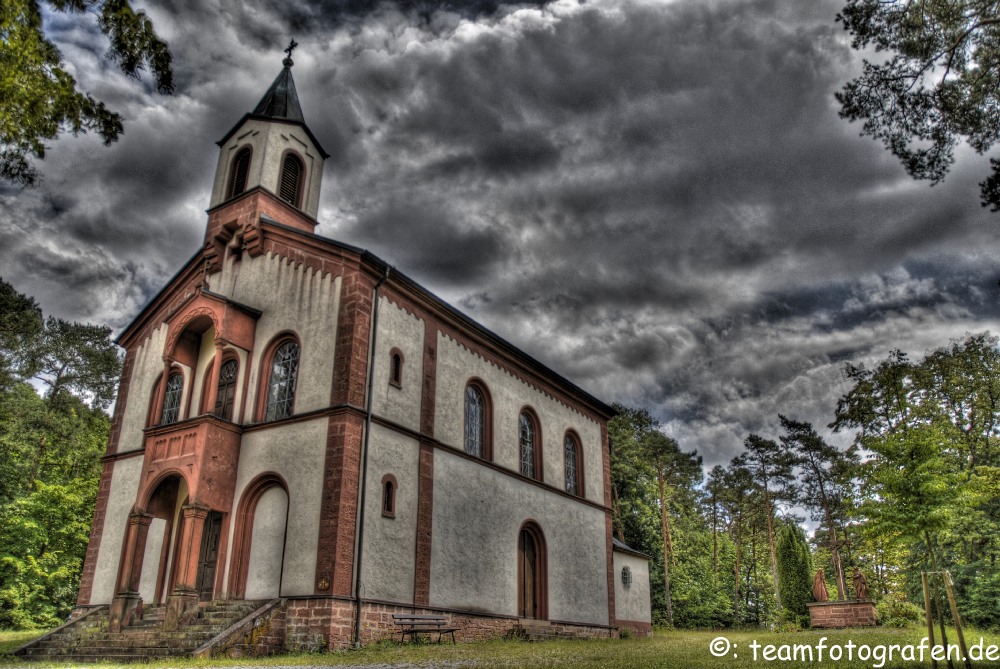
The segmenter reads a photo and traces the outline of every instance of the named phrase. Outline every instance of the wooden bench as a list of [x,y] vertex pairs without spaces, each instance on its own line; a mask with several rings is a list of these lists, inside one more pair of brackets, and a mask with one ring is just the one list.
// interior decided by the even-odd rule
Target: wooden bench
[[412,640],[416,640],[418,634],[423,633],[431,634],[437,632],[439,644],[443,634],[450,633],[454,644],[455,638],[454,634],[459,628],[447,627],[447,620],[445,616],[434,615],[392,614],[396,626],[400,628],[402,642],[408,634]]

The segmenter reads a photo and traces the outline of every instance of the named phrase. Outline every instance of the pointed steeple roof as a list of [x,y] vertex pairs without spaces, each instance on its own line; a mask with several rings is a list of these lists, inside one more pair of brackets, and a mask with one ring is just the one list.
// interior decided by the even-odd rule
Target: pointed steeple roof
[[294,41],[285,52],[289,54],[282,62],[283,68],[252,112],[246,114],[217,144],[221,147],[248,119],[255,119],[300,125],[324,159],[329,157],[305,123],[291,71],[293,64],[290,51],[297,45]]
[[251,115],[278,119],[282,119],[304,123],[304,119],[291,72],[293,61],[286,57],[283,61],[283,68],[261,100],[253,111]]

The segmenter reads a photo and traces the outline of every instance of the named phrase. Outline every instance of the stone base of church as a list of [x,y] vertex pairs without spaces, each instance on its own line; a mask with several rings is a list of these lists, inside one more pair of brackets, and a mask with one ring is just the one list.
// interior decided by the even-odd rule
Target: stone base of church
[[632,636],[642,638],[651,637],[653,632],[651,623],[632,621],[617,620],[616,624],[620,631],[620,636],[624,635],[626,632]]
[[871,626],[877,625],[875,606],[873,600],[850,600],[844,601],[816,602],[807,604],[810,615],[810,626],[814,628],[837,628]]
[[[288,599],[285,614],[285,649],[292,652],[334,650],[352,646],[356,620],[353,600],[330,598]],[[457,628],[454,639],[458,642],[483,640],[512,636],[522,622],[516,618],[484,614],[415,607],[388,603],[364,602],[362,606],[361,627],[361,641],[363,645],[385,640],[399,639],[399,630],[394,623],[392,614],[446,615],[450,626]],[[608,638],[617,634],[610,627],[552,621],[548,625],[567,635],[580,638]],[[637,635],[647,636],[652,633],[650,628],[644,635],[636,630]],[[643,623],[624,623],[629,627]]]

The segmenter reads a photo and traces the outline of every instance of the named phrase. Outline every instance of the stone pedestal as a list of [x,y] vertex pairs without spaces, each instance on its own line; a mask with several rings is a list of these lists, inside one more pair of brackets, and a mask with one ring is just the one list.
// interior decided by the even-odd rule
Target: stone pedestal
[[814,628],[838,628],[872,626],[876,625],[876,618],[875,605],[873,599],[859,600],[816,602],[807,604],[810,616],[810,626]]

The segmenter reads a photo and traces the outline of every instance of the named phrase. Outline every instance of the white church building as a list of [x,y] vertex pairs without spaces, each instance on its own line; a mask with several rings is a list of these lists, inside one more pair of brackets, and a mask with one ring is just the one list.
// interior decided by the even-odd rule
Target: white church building
[[199,606],[218,600],[276,601],[284,648],[340,648],[393,634],[392,613],[444,615],[460,640],[485,638],[540,627],[586,637],[651,633],[647,558],[613,540],[608,430],[612,408],[525,354],[367,251],[315,234],[325,152],[305,123],[288,60],[261,102],[222,138],[203,245],[117,339],[127,355],[75,614],[107,606],[111,630],[126,628],[155,606],[162,609],[166,628],[182,626]]

